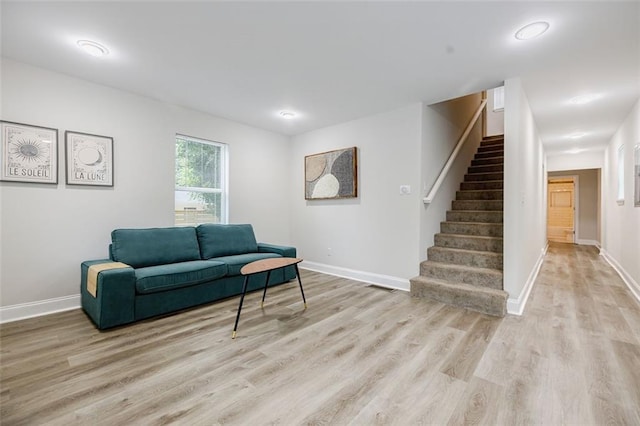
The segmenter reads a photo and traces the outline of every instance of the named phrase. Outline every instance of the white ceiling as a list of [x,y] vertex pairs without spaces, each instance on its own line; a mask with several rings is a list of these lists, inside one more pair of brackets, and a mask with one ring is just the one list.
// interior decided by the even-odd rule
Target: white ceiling
[[[640,2],[587,2],[313,2],[152,2],[126,3],[104,2],[1,2],[2,56],[12,59],[285,134],[296,134],[422,101],[433,103],[500,85],[506,79],[521,76],[541,135],[547,151],[602,147],[625,118],[640,95]],[[546,34],[530,41],[517,41],[512,35],[524,24],[543,19],[552,25]],[[101,59],[88,56],[78,49],[74,42],[82,38],[104,43],[112,53]],[[569,98],[586,93],[600,94],[601,98],[584,106],[569,105]],[[298,119],[286,121],[276,115],[282,108],[299,112]],[[565,136],[578,130],[588,135],[576,142]]]

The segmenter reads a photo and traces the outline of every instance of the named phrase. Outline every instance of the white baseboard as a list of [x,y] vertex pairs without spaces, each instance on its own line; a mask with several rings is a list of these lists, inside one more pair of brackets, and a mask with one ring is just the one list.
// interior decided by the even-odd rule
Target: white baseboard
[[[0,307],[0,323],[4,323],[80,308],[80,295],[74,295],[34,302]],[[350,269],[308,261],[304,261],[300,264],[300,268],[377,285],[383,287],[405,291],[411,290],[409,280],[400,278]],[[548,244],[543,249],[522,290],[517,298],[508,298],[507,303],[507,313],[517,315],[522,315],[534,283],[537,277],[547,250]],[[617,272],[635,297],[640,301],[640,286],[622,267],[618,262],[607,253],[605,249],[601,248],[600,253],[603,257]]]
[[600,248],[600,254],[612,267],[618,274],[625,283],[631,292],[636,298],[640,303],[640,286],[628,273],[604,248]]
[[538,275],[548,248],[548,243],[541,251],[541,253],[534,266],[522,290],[517,298],[509,298],[507,301],[507,313],[520,316],[522,315],[535,281]]
[[300,268],[331,275],[372,284],[383,287],[405,291],[410,291],[410,284],[408,279],[401,278],[378,274],[355,270],[318,263],[304,260],[300,265]]
[[600,244],[599,242],[595,240],[581,239],[577,239],[576,242],[576,244],[581,245],[588,245],[595,246],[598,248],[600,248]]
[[0,323],[10,322],[69,310],[80,308],[80,295],[75,295],[62,297],[40,301],[0,307]]
[[[79,308],[81,307],[80,298],[80,294],[69,296],[34,302],[0,307],[0,323],[5,323]],[[303,261],[300,265],[301,268],[368,283],[377,285],[383,287],[405,291],[409,291],[410,287],[409,280],[395,277],[360,271],[307,261]]]

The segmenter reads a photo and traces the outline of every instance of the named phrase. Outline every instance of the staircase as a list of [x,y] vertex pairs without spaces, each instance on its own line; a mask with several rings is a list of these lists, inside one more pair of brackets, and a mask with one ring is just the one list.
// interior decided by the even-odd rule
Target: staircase
[[411,279],[411,295],[435,300],[451,305],[469,309],[491,315],[502,317],[506,314],[507,293],[503,289],[503,180],[504,136],[491,136],[483,139],[479,148],[452,205],[452,209],[446,213],[446,221],[441,223],[441,232],[434,236],[435,245],[427,250],[428,259],[420,264],[420,276]]

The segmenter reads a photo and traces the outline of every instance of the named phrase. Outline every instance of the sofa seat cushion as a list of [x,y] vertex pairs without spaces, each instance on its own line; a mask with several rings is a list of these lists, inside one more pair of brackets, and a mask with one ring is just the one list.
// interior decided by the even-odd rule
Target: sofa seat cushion
[[235,224],[231,225],[217,224],[203,224],[196,227],[197,237],[200,248],[201,258],[204,259],[216,258],[222,256],[227,256],[258,252],[258,245],[251,224]]
[[136,283],[136,292],[140,294],[146,294],[164,291],[197,284],[217,279],[227,275],[227,264],[217,261],[207,261],[200,260],[153,266],[135,269]]
[[240,271],[243,266],[254,261],[270,258],[277,258],[283,256],[273,253],[247,253],[238,255],[226,256],[218,257],[212,260],[218,261],[226,264],[228,268],[227,274],[231,276],[241,275]]
[[195,228],[191,227],[173,227],[169,228],[117,229],[111,232],[112,239],[111,254],[114,261],[122,262],[135,268],[139,268],[158,265],[163,265],[189,261],[200,260],[200,250]]

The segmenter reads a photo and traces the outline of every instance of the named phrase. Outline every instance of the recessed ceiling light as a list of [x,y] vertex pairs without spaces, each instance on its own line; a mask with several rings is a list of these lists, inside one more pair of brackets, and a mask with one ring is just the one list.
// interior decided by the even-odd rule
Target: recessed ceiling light
[[585,136],[587,134],[584,132],[575,132],[567,136],[571,139],[579,139]]
[[539,36],[548,30],[550,26],[548,22],[543,21],[539,21],[527,25],[523,27],[515,33],[515,38],[519,40],[528,40]]
[[573,150],[565,151],[569,154],[577,154],[584,151],[583,149],[571,149]]
[[590,102],[600,97],[600,95],[594,94],[585,94],[587,95],[583,95],[577,96],[571,99],[570,100],[571,103],[577,105],[582,105]]
[[109,50],[103,45],[99,43],[93,41],[87,40],[78,40],[76,44],[80,47],[88,54],[95,57],[101,57],[105,56],[109,54]]
[[291,111],[280,111],[279,114],[282,118],[287,119],[291,119],[295,118],[297,114]]

